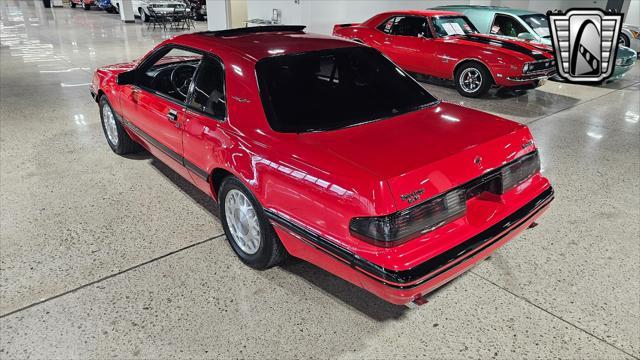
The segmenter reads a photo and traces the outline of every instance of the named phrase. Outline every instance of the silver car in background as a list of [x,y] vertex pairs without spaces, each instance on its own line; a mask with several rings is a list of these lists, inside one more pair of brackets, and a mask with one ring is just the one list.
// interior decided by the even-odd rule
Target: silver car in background
[[619,36],[619,44],[630,48],[636,51],[636,52],[640,52],[640,26],[633,25],[627,24],[623,24],[621,32]]

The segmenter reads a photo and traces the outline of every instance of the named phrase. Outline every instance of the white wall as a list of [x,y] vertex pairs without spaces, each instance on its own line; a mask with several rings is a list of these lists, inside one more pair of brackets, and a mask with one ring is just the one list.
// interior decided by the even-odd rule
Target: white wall
[[272,9],[277,8],[282,10],[282,24],[305,24],[310,32],[330,34],[334,24],[343,23],[356,23],[364,21],[376,14],[385,11],[405,9],[424,9],[435,6],[444,5],[469,4],[469,0],[435,0],[431,1],[425,0],[301,0],[297,3],[293,0],[248,0],[248,11],[249,19],[256,18],[267,19],[271,18]]
[[[270,19],[273,8],[282,9],[282,24],[300,24],[307,25],[307,30],[311,32],[330,34],[334,24],[343,23],[354,23],[361,22],[380,12],[401,9],[424,9],[441,5],[452,5],[463,4],[505,6],[514,8],[527,9],[543,13],[548,10],[557,9],[566,10],[570,8],[585,7],[606,7],[607,0],[247,0],[248,18]],[[638,8],[640,0],[630,0],[629,14],[627,22],[638,22]],[[220,0],[208,0],[207,6],[211,2]]]
[[207,22],[208,30],[221,30],[229,28],[228,20],[227,15],[227,4],[226,0],[208,0],[206,5],[207,7]]
[[640,26],[640,0],[631,0],[627,11],[625,17],[625,23],[627,23],[633,25]]

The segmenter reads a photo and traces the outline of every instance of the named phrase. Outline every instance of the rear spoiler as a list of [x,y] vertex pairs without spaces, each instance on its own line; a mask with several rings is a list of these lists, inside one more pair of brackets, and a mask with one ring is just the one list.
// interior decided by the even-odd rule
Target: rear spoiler
[[341,29],[349,28],[353,26],[360,25],[356,23],[345,23],[343,24],[338,24],[334,25],[333,30],[333,35],[337,36],[341,36],[343,34],[338,34]]
[[226,30],[210,31],[205,31],[200,33],[216,37],[225,37],[245,35],[274,32],[302,32],[307,27],[303,25],[271,25],[267,26],[259,26],[251,27],[235,28]]

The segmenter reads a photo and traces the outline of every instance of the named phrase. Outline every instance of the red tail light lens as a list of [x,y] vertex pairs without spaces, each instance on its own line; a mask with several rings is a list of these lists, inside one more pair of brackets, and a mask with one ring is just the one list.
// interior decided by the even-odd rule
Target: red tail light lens
[[432,230],[463,215],[466,210],[466,197],[464,189],[456,189],[402,211],[384,217],[365,217],[352,219],[350,223],[350,232],[356,237],[383,247],[395,246],[405,241]]
[[537,151],[521,157],[521,158],[509,165],[502,168],[501,170],[502,186],[501,193],[504,193],[521,183],[540,171],[540,160]]

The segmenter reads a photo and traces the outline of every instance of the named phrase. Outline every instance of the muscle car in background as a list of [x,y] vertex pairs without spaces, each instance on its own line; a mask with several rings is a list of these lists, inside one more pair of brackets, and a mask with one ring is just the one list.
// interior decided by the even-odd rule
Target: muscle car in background
[[402,68],[408,71],[454,81],[456,88],[461,95],[469,97],[478,97],[484,95],[492,86],[525,89],[538,87],[544,80],[555,74],[555,62],[551,47],[543,44],[531,43],[490,35],[479,34],[474,25],[463,14],[447,11],[408,10],[389,12],[379,14],[360,24],[346,24],[334,25],[333,35],[345,38],[368,45],[381,51]]
[[[90,92],[97,103],[107,144],[117,155],[134,152],[143,147],[218,202],[226,238],[239,259],[252,268],[263,269],[278,264],[288,255],[304,259],[395,304],[424,303],[424,296],[481,261],[535,222],[553,200],[553,188],[541,173],[538,150],[526,125],[436,99],[409,75],[374,48],[333,37],[304,33],[304,26],[265,26],[181,35],[162,42],[139,61],[102,67],[95,72]],[[135,213],[142,220],[148,214]]]
[[[134,16],[139,16],[143,22],[148,22],[150,18],[150,13],[149,8],[152,8],[155,12],[160,13],[169,13],[173,12],[177,10],[185,10],[187,7],[184,1],[178,0],[132,0],[132,4],[134,12]],[[115,0],[116,8],[119,10],[122,5],[120,0]]]
[[[441,6],[433,9],[441,10],[456,11],[464,14],[474,25],[481,33],[496,35],[508,38],[516,38],[552,45],[548,21],[546,15],[527,10],[515,9],[504,7],[485,6],[475,5],[454,5],[452,6]],[[618,46],[615,65],[610,81],[621,78],[624,74],[630,70],[637,60],[637,52],[626,46]],[[627,33],[623,31],[621,36]]]

